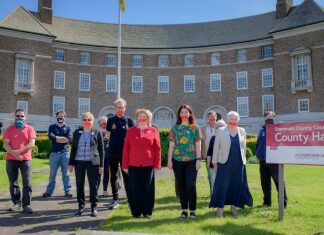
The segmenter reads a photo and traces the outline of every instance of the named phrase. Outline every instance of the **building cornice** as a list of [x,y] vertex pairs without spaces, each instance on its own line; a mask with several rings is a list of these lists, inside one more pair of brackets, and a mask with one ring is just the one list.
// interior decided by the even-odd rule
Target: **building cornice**
[[29,40],[47,43],[53,43],[54,36],[43,35],[41,34],[36,34],[28,32],[18,30],[14,29],[4,28],[6,27],[0,27],[0,35],[3,36],[11,37],[16,38]]
[[272,33],[273,38],[274,40],[283,38],[291,36],[294,36],[311,32],[317,31],[324,30],[324,22],[322,22],[320,23],[314,24],[300,27],[288,30],[277,32]]
[[[208,53],[218,51],[227,51],[240,49],[245,48],[251,48],[260,46],[268,44],[273,44],[273,38],[268,38],[266,39],[262,39],[254,41],[245,42],[229,44],[223,45],[195,47],[196,48],[165,48],[167,49],[153,48],[149,49],[145,48],[122,48],[122,54],[142,54],[149,55],[170,54],[168,55],[177,54],[202,53]],[[69,50],[94,52],[101,53],[117,53],[117,48],[112,48],[97,46],[85,45],[54,41],[52,46],[55,48],[60,48]]]

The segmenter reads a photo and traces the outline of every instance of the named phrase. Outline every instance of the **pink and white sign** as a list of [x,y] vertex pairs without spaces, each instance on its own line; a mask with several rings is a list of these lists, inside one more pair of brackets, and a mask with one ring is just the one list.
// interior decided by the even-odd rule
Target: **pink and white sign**
[[266,126],[266,163],[291,164],[320,165],[324,165],[324,120],[319,122],[303,122],[297,123],[275,124]]

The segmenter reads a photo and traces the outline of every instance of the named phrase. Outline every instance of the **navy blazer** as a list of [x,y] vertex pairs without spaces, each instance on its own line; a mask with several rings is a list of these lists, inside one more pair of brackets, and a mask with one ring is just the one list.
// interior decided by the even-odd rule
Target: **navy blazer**
[[[98,166],[102,167],[103,165],[103,145],[101,133],[97,130],[95,129],[90,130],[91,136],[90,141],[91,159],[92,163],[94,162],[98,162],[98,164],[93,165]],[[75,160],[78,149],[79,141],[81,134],[82,136],[83,131],[83,127],[80,128],[74,131],[72,141],[72,147],[70,156],[69,165],[75,165]],[[99,157],[99,161],[97,161],[98,159]]]

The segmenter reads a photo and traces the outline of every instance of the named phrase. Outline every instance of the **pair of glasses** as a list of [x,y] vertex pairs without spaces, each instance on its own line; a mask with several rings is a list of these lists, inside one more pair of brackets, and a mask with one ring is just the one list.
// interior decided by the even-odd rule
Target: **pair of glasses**
[[16,115],[16,118],[24,118],[26,116],[22,115]]
[[83,119],[84,122],[89,121],[93,121],[90,119]]

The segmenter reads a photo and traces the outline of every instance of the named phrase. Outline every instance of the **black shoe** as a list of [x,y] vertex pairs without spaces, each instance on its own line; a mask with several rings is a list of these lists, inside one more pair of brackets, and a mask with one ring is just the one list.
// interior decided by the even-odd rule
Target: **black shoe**
[[149,219],[151,218],[151,215],[144,215],[143,214],[144,218]]
[[66,198],[72,198],[73,196],[70,192],[66,192],[65,195]]
[[97,207],[91,209],[91,216],[93,217],[97,217],[98,213],[96,208]]
[[84,208],[82,208],[78,209],[78,211],[73,215],[77,216],[81,216],[84,212]]
[[51,194],[47,193],[49,192],[44,192],[46,193],[42,193],[44,194],[42,195],[44,198],[51,197]]
[[181,219],[186,219],[188,216],[188,212],[186,211],[182,211],[181,215],[178,217]]
[[196,216],[195,211],[191,211],[190,214],[190,219],[194,219],[192,220],[196,219]]
[[13,211],[11,212],[18,211],[22,211],[22,207],[21,203],[17,203],[15,204],[11,207],[7,210],[9,211]]
[[28,205],[29,206],[25,206],[23,209],[23,213],[26,214],[32,214],[33,212],[32,208]]

